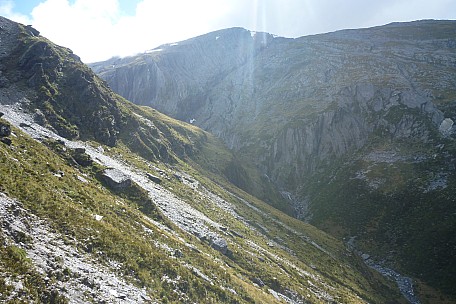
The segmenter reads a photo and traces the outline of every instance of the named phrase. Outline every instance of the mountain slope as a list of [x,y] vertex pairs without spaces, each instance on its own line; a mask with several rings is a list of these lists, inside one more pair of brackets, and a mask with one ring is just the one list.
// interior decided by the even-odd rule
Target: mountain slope
[[[240,158],[252,163],[275,185],[294,208],[294,215],[311,222],[340,238],[356,237],[358,246],[386,262],[446,293],[454,294],[455,262],[455,206],[451,193],[455,192],[454,175],[454,132],[453,122],[456,118],[456,22],[426,20],[407,23],[396,23],[374,28],[343,31],[294,39],[287,39],[237,28],[219,31],[174,44],[165,45],[142,55],[92,64],[92,68],[117,92],[137,103],[154,107],[178,119],[192,122],[222,139]],[[423,234],[417,233],[424,226]]]
[[[404,302],[394,283],[385,279],[364,264],[360,258],[339,241],[309,225],[287,216],[230,184],[220,174],[224,164],[232,164],[234,156],[209,134],[193,126],[175,120],[148,108],[135,106],[114,93],[67,49],[57,46],[39,35],[37,31],[0,17],[0,95],[0,220],[0,300],[7,303],[26,302],[59,303],[114,302],[139,303],[325,303],[329,302],[366,303]],[[207,155],[209,161],[204,164],[201,158]]]
[[[451,114],[451,109],[454,60],[452,45],[454,22],[428,22],[405,25],[394,25],[359,31],[345,31],[296,39],[273,38],[269,34],[258,33],[254,35],[248,31],[237,28],[215,32],[179,43],[164,46],[145,54],[91,65],[93,69],[103,77],[115,91],[139,104],[146,104],[184,121],[195,119],[194,123],[220,137],[233,149],[253,153],[248,146],[265,146],[258,162],[277,183],[282,178],[300,179],[321,162],[333,156],[341,156],[350,149],[363,145],[368,135],[382,123],[389,108],[399,106],[422,109],[436,125],[443,121],[443,115],[436,107],[434,99]],[[283,143],[300,129],[311,136],[300,143]],[[338,135],[317,127],[336,123],[342,129]],[[302,154],[290,154],[290,145]],[[284,150],[274,151],[275,146],[286,146]],[[435,37],[426,33],[438,33],[443,37]],[[296,167],[282,172],[289,164]],[[366,121],[368,113],[375,116]],[[435,83],[444,88],[429,86]],[[415,31],[425,34],[413,36]],[[325,131],[328,136],[319,136]]]

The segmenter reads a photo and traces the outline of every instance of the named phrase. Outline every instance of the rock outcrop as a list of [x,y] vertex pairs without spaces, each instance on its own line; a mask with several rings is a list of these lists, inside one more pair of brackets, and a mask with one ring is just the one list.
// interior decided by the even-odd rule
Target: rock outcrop
[[11,126],[7,123],[1,122],[0,120],[0,138],[7,137],[11,135]]
[[[0,141],[5,144],[9,146],[13,143],[9,137],[11,134],[11,128],[10,124],[0,121]],[[3,113],[0,113],[1,114],[0,117],[0,119],[2,115],[3,117]]]
[[109,169],[104,170],[101,176],[110,188],[115,189],[124,189],[129,187],[132,185],[132,181],[130,177],[125,174],[121,171],[117,169],[113,168],[109,168]]
[[[58,47],[39,35],[38,31],[29,26],[23,26],[4,18],[0,18],[0,29],[3,33],[0,51],[0,63],[2,95],[3,102],[7,103],[21,97],[29,99],[31,109],[37,110],[37,120],[44,125],[48,125],[54,129],[61,135],[68,138],[93,138],[109,145],[115,145],[120,126],[122,122],[120,110],[116,107],[116,99],[85,65],[72,54],[72,50]],[[21,87],[22,96],[18,96],[17,86]]]

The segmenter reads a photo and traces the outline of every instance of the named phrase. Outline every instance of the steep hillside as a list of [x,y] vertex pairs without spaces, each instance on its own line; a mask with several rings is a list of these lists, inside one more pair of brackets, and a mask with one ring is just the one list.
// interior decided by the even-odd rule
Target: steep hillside
[[174,117],[197,125],[219,137],[242,159],[252,163],[280,190],[294,208],[294,215],[315,224],[338,237],[349,239],[356,236],[357,246],[384,261],[446,293],[454,295],[456,273],[454,253],[456,248],[454,191],[454,121],[456,117],[456,22],[427,20],[407,23],[396,23],[374,28],[343,31],[294,39],[287,39],[237,28],[214,32],[182,42],[166,45],[137,56],[90,65],[115,91],[137,103],[152,106]]
[[365,265],[353,249],[310,225],[289,217],[232,185],[220,174],[237,162],[234,156],[209,134],[191,125],[177,121],[149,108],[135,106],[114,93],[67,49],[57,46],[39,35],[37,30],[0,18],[0,301],[7,303],[196,303],[368,303],[405,302],[394,282],[386,279]]

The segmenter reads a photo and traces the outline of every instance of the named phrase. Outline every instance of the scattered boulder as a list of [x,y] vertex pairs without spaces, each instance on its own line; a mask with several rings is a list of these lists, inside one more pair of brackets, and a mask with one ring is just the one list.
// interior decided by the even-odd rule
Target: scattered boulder
[[183,180],[184,178],[187,182],[191,183],[195,183],[195,180],[192,179],[187,177],[183,177]]
[[167,172],[163,170],[156,167],[153,168],[161,175],[164,176],[168,175],[165,173]]
[[228,250],[228,246],[226,241],[222,238],[215,238],[212,240],[211,247],[220,252],[223,254],[226,254]]
[[240,233],[234,230],[230,230],[230,233],[236,237],[243,238],[245,238],[243,237],[245,236]]
[[[0,141],[5,144],[9,146],[12,144],[12,140],[7,136],[10,136],[11,134],[11,127],[8,123],[2,122],[0,122]],[[1,114],[0,117],[4,114],[2,113],[0,113]]]
[[259,278],[254,278],[253,277],[252,282],[256,284],[260,287],[261,287],[265,286],[264,282]]
[[31,125],[23,122],[22,122],[18,125],[22,128],[29,128],[34,129]]
[[65,176],[65,173],[63,171],[59,170],[56,172],[52,174],[56,177],[57,177],[61,178]]
[[123,189],[131,186],[132,185],[132,181],[130,177],[119,170],[114,168],[110,168],[105,170],[104,170],[101,176],[102,178],[110,188],[117,189]]
[[0,118],[5,115],[4,114],[3,112],[0,112]]
[[6,137],[2,137],[1,139],[0,137],[0,141],[5,144],[9,146],[12,144],[12,140],[10,138]]
[[3,137],[7,137],[11,135],[11,127],[8,123],[0,122],[0,138]]
[[34,122],[38,124],[39,125],[44,126],[48,123],[47,122],[46,118],[44,114],[40,109],[36,109],[34,114],[33,117]]
[[173,253],[173,256],[177,258],[182,258],[184,255],[182,251],[178,249],[175,249]]
[[454,121],[450,118],[445,118],[441,123],[439,127],[439,131],[444,135],[447,135],[451,133],[451,130],[454,124]]
[[80,182],[88,184],[86,183],[89,183],[89,181],[85,178],[79,175],[77,175],[77,178]]
[[149,173],[146,173],[147,177],[152,181],[155,183],[160,184],[162,182],[161,178],[156,176]]
[[72,154],[73,159],[77,162],[76,163],[84,167],[86,167],[92,165],[93,162],[90,156],[91,155],[86,154],[86,152],[85,148],[76,148]]
[[103,218],[103,216],[96,214],[93,215],[93,216],[96,221],[101,221]]

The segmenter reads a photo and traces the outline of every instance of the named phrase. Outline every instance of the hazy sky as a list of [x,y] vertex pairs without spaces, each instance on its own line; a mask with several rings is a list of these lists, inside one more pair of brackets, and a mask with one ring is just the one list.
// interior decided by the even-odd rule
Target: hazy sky
[[179,41],[219,29],[237,26],[287,37],[295,37],[344,29],[366,27],[385,24],[396,21],[408,21],[422,19],[456,19],[456,0],[228,0],[40,0],[0,0],[0,15],[25,24],[32,24],[44,36],[56,43],[71,48],[85,62],[90,62],[104,60],[117,55],[123,56],[135,54],[156,47],[161,44]]

